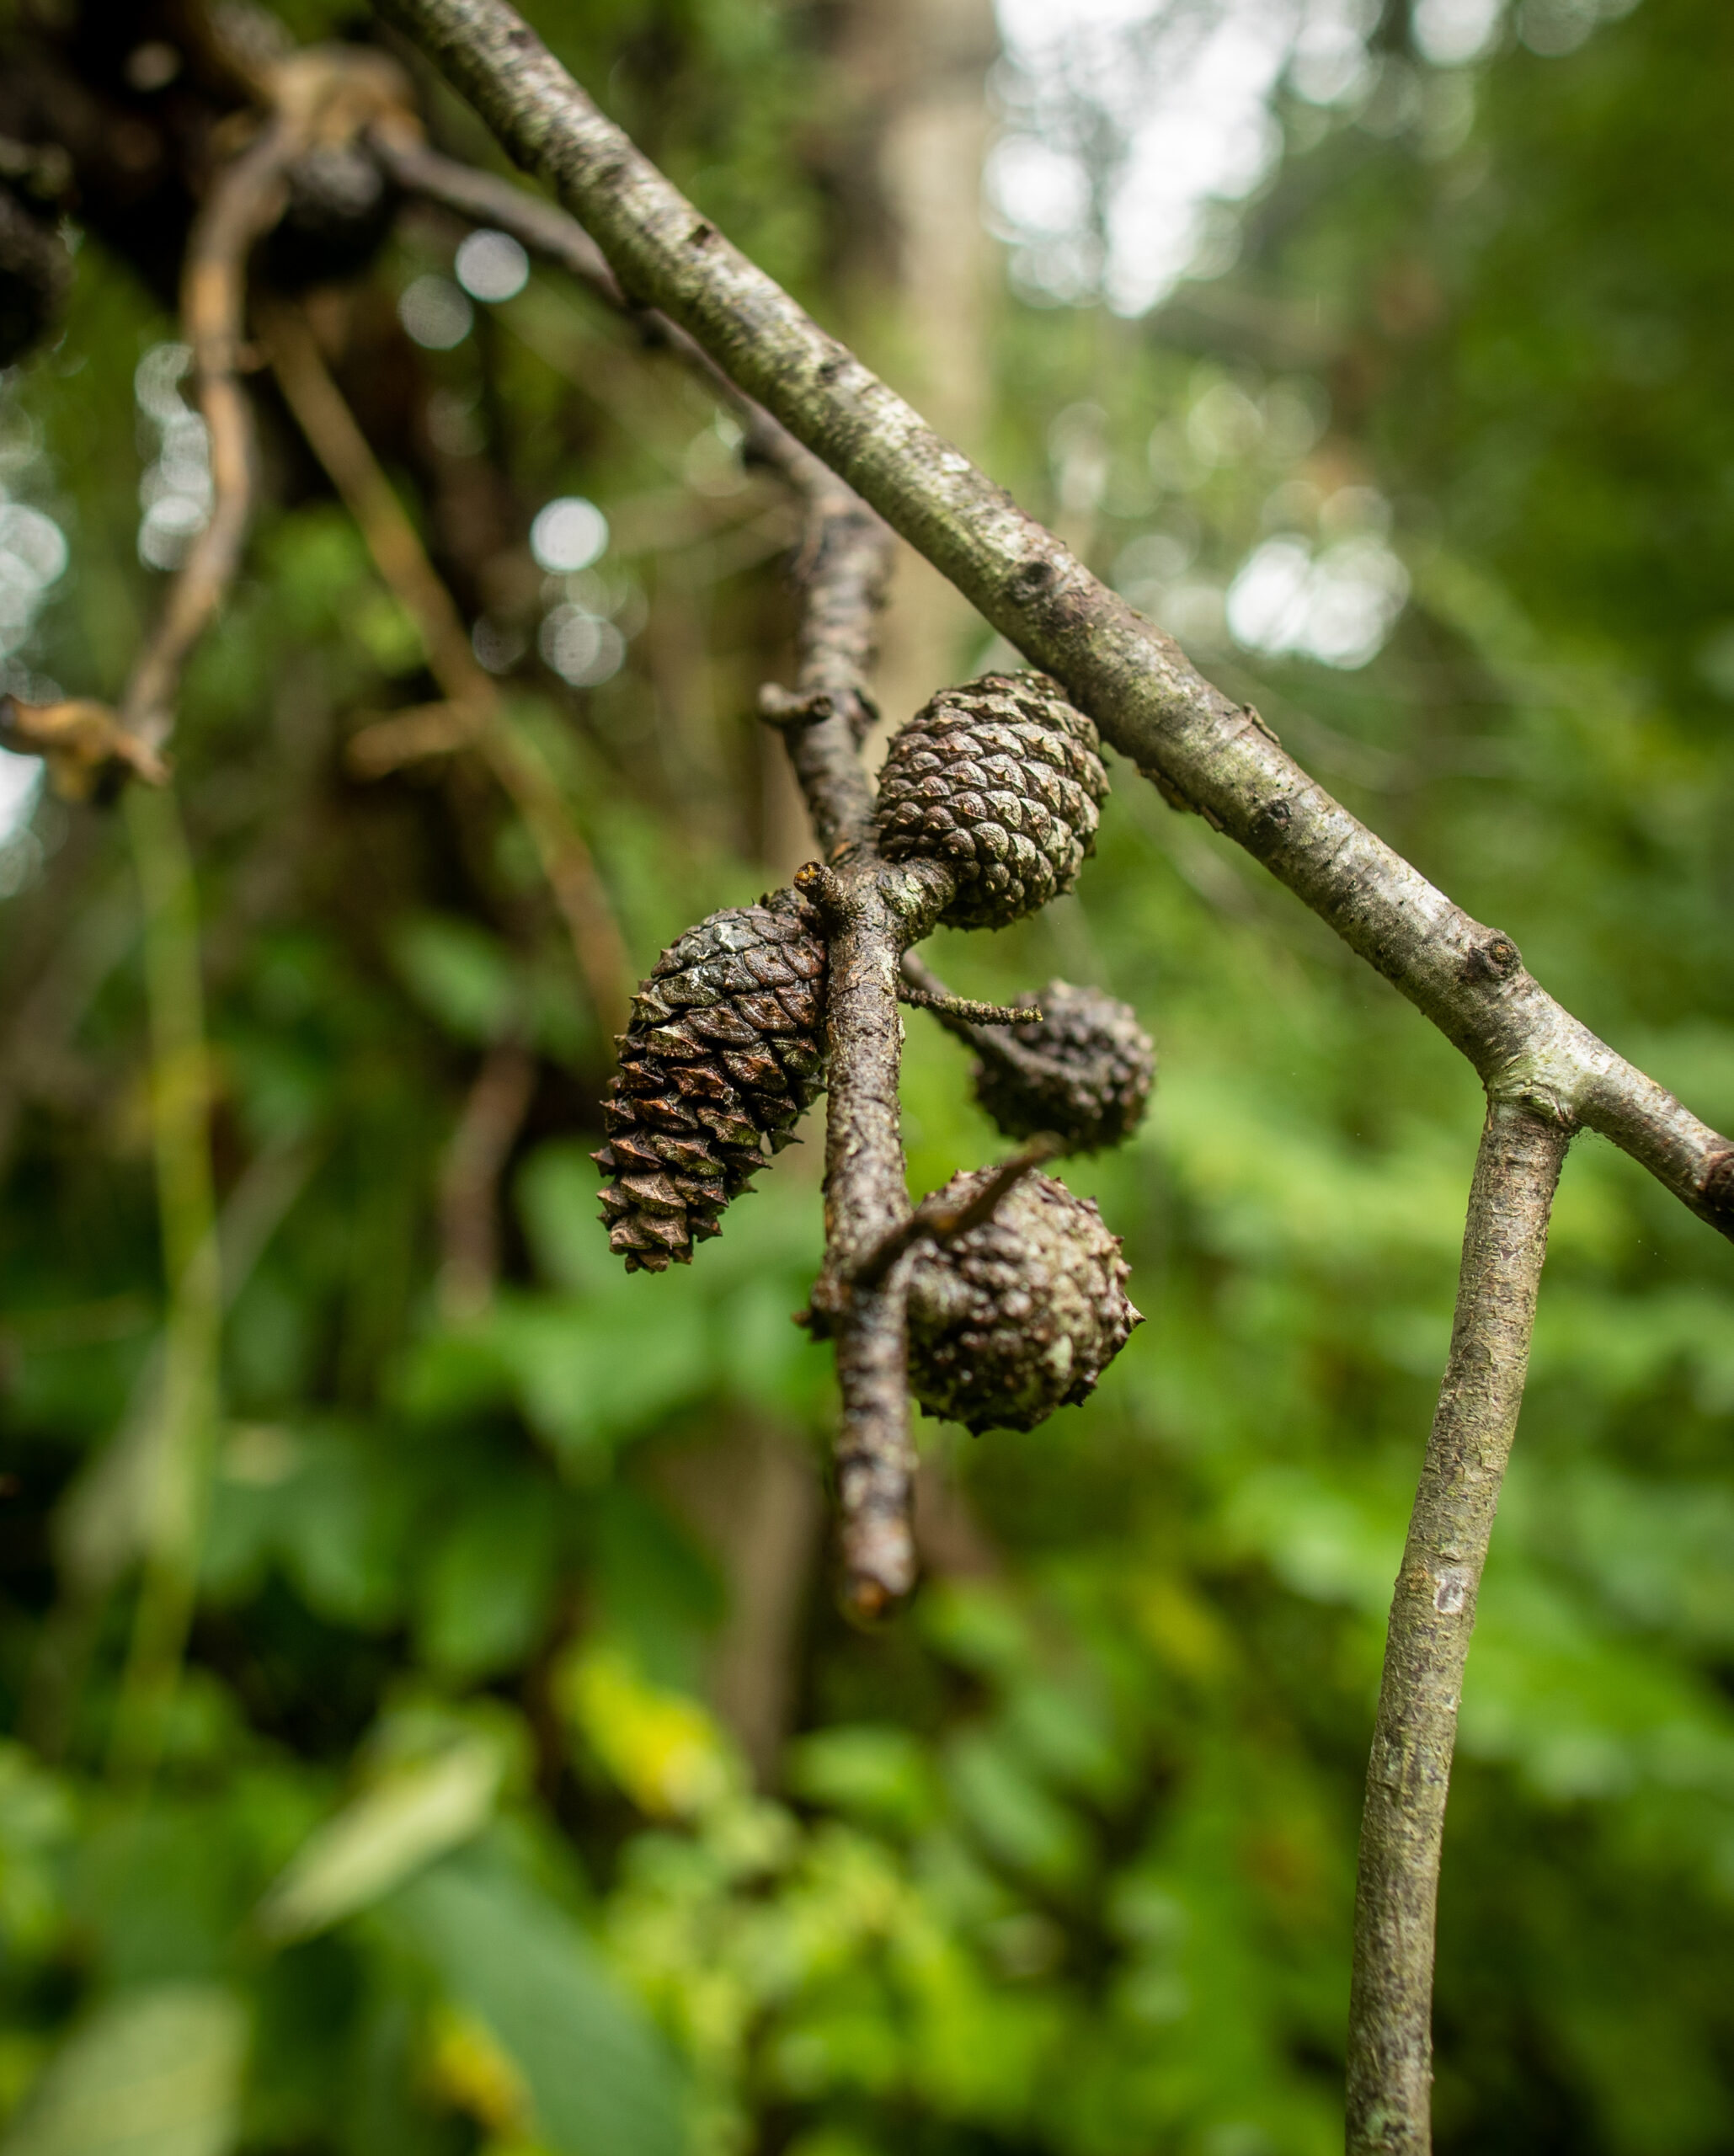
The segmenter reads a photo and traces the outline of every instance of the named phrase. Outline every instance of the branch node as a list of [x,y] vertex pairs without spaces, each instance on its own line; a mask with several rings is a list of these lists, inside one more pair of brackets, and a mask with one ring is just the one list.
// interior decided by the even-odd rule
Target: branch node
[[56,794],[65,800],[87,801],[103,791],[108,777],[124,770],[154,786],[167,783],[168,766],[156,749],[123,727],[112,707],[89,699],[67,699],[52,704],[32,705],[9,695],[0,695],[0,745],[16,753],[42,756]]

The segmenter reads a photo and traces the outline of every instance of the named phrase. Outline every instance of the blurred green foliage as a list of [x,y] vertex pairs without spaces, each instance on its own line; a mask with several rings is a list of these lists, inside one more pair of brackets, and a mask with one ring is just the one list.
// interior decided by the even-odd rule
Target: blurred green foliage
[[[7,1202],[0,1214],[6,1425],[0,1683],[0,2108],[5,2156],[1315,2156],[1336,2145],[1359,1782],[1383,1618],[1444,1344],[1479,1102],[1471,1075],[1257,869],[1124,771],[1080,895],[998,939],[941,938],[936,960],[962,991],[1009,996],[1059,970],[1137,1006],[1163,1057],[1156,1103],[1125,1151],[1066,1173],[1124,1237],[1149,1318],[1096,1397],[1028,1435],[926,1428],[929,1583],[883,1634],[852,1634],[831,1614],[809,1494],[835,1407],[825,1362],[788,1315],[802,1306],[819,1249],[810,1142],[767,1176],[690,1273],[627,1279],[593,1220],[597,1035],[532,853],[478,773],[435,764],[371,785],[347,775],[342,737],[430,693],[407,623],[265,398],[269,482],[248,569],[184,706],[177,796],[198,865],[224,1301],[221,1408],[184,1664],[147,1783],[117,1759],[151,1465],[168,1439],[152,1071],[136,865],[120,818],[43,803],[5,857]],[[1734,1124],[1733,19],[1716,0],[1653,0],[1544,58],[1509,37],[1446,84],[1461,122],[1358,124],[1282,93],[1288,152],[1245,212],[1239,264],[1153,318],[996,302],[993,463],[1587,1020],[1722,1128]],[[1466,1683],[1441,1911],[1439,2143],[1447,2151],[1709,2156],[1734,2148],[1734,1258],[1611,1148],[1581,1139],[1568,1162],[1521,1435]],[[586,603],[606,604],[628,638],[626,664],[577,691],[530,654],[515,663],[520,718],[547,744],[638,961],[789,866],[756,681],[787,664],[774,495],[739,472],[703,405],[549,278],[443,353],[397,340],[404,401],[424,415],[387,457],[472,612],[501,604],[456,538],[478,467],[515,522],[499,559],[521,572],[529,517],[552,494],[600,502],[615,530]],[[715,216],[823,313],[891,337],[890,296],[851,286],[823,152],[827,110],[852,111],[829,13],[744,0],[542,8],[539,24]],[[64,342],[3,383],[3,479],[73,542],[27,663],[77,693],[113,693],[159,596],[136,556],[135,367],[173,331],[123,266],[87,242]],[[1411,586],[1390,641],[1369,663],[1259,656],[1222,627],[1223,594],[1257,547],[1373,542],[1400,558]],[[533,1054],[535,1090],[506,1171],[500,1284],[455,1305],[441,1267],[452,1133],[502,1043]],[[913,1020],[904,1102],[916,1190],[995,1155],[960,1050]],[[456,232],[406,220],[375,285],[449,270]],[[1080,528],[1067,460],[1081,440],[1106,474]],[[474,122],[437,102],[455,142],[485,156]],[[297,36],[332,28],[322,7],[283,8]],[[1376,35],[1409,67],[1401,8]]]

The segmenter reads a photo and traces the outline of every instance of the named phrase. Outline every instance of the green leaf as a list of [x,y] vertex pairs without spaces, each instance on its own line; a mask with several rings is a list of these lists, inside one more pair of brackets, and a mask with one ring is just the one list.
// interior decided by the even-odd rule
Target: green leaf
[[498,1038],[520,1010],[523,1000],[510,957],[499,940],[472,922],[426,915],[402,925],[392,938],[392,951],[398,971],[418,1002],[446,1029],[462,1040],[485,1045]]
[[984,1730],[963,1732],[948,1747],[947,1778],[959,1812],[995,1859],[1054,1887],[1074,1883],[1088,1865],[1088,1846],[1079,1820],[1029,1774],[1024,1764],[1007,1746]]
[[675,2060],[643,2013],[617,1990],[589,1940],[569,1918],[505,1871],[450,1860],[400,1891],[384,1913],[394,1935],[432,1969],[455,2005],[482,2021],[520,2068],[531,2095],[541,2140],[558,2156],[680,2156],[687,2146],[682,2083]]
[[529,1652],[543,1625],[557,1581],[561,1519],[556,1495],[542,1483],[519,1477],[472,1495],[431,1552],[419,1584],[417,1641],[429,1662],[459,1677],[474,1677],[510,1667]]
[[57,1778],[45,1771],[23,1745],[0,1742],[0,1937],[11,1952],[35,1946],[51,1937],[60,1911],[56,1859],[73,1829],[70,1793]]
[[221,2156],[234,2145],[248,2031],[246,2010],[232,1994],[215,1986],[165,1985],[117,1997],[106,2003],[72,2035],[51,2061],[20,2120],[0,2146],[0,2156]]
[[438,1754],[392,1769],[317,1829],[266,1893],[256,1918],[263,1935],[278,1943],[305,1938],[375,1903],[419,1869],[478,1833],[492,1814],[505,1764],[499,1747],[480,1735],[462,1738]]
[[856,1725],[814,1732],[792,1745],[785,1771],[789,1788],[796,1796],[898,1832],[912,1833],[929,1823],[939,1809],[940,1796],[934,1771],[923,1746],[913,1733],[893,1726]]

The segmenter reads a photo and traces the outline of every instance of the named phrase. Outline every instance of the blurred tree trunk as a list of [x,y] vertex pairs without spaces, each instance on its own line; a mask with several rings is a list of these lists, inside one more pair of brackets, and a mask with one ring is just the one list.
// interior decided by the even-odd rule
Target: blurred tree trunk
[[[846,0],[836,13],[832,57],[835,91],[850,117],[828,130],[819,152],[823,184],[838,207],[835,250],[851,339],[945,435],[974,456],[982,451],[991,410],[991,246],[980,215],[982,168],[990,134],[985,76],[999,49],[991,0]],[[876,685],[887,724],[868,747],[874,762],[890,732],[942,686],[965,672],[985,626],[952,585],[913,550],[899,542]],[[766,857],[775,867],[791,870],[813,851],[798,797],[781,753],[766,765]]]
[[[991,0],[854,0],[845,35],[846,64],[877,88],[878,115],[872,168],[884,200],[893,295],[887,361],[896,383],[941,433],[974,456],[981,454],[991,408],[990,243],[981,217],[981,175],[990,131],[985,75],[999,49]],[[910,548],[900,545],[878,674],[882,705],[893,728],[966,667],[978,616],[947,580]]]
[[824,1509],[813,1451],[797,1437],[766,1423],[745,1422],[720,1437],[679,1449],[664,1460],[659,1478],[677,1510],[718,1558],[728,1596],[728,1616],[715,1643],[709,1671],[710,1703],[741,1746],[760,1788],[775,1786],[782,1745],[796,1705],[798,1658],[808,1596],[819,1551]]

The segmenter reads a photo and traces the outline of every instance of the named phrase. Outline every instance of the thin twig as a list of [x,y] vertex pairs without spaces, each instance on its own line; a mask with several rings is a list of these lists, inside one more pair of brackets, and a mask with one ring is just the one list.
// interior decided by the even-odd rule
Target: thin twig
[[472,224],[507,232],[531,253],[568,272],[613,310],[629,314],[634,312],[600,249],[577,221],[545,199],[531,195],[510,181],[439,153],[424,141],[419,128],[388,119],[371,131],[370,148],[390,178],[405,191],[442,205]]
[[890,1231],[858,1259],[851,1278],[856,1288],[876,1285],[905,1251],[924,1240],[945,1246],[990,1219],[1005,1196],[1026,1175],[1064,1152],[1064,1141],[1052,1133],[1042,1133],[1032,1138],[994,1171],[963,1204],[947,1200],[942,1193],[936,1193],[923,1200],[909,1219]]
[[903,958],[904,998],[928,1010],[947,1032],[972,1047],[985,1065],[1014,1074],[1035,1086],[1053,1081],[1055,1067],[1053,1059],[1017,1040],[1007,1029],[1026,1022],[1042,1023],[1040,1010],[995,1012],[995,1006],[972,1006],[963,999],[953,997],[916,952],[910,951]]
[[[457,608],[333,380],[301,313],[280,304],[264,312],[262,324],[283,395],[320,462],[359,526],[379,573],[419,625],[431,669],[450,701],[447,709],[458,745],[466,733],[520,813],[568,927],[577,963],[600,1027],[609,1038],[625,1030],[629,1011],[630,975],[624,943],[591,856],[541,751],[504,713],[495,684],[476,659]],[[425,707],[398,724],[426,727]]]
[[[467,221],[504,232],[519,241],[527,252],[572,275],[606,306],[632,323],[646,345],[670,351],[749,428],[766,433],[758,447],[772,462],[781,454],[772,439],[784,430],[688,333],[657,308],[624,291],[603,252],[582,224],[559,207],[505,179],[441,155],[429,146],[408,115],[389,114],[372,130],[369,144],[385,172],[403,189],[451,210]],[[787,436],[787,449],[797,456],[808,454]]]
[[66,699],[47,705],[32,705],[10,696],[0,696],[0,745],[13,753],[38,755],[44,759],[53,788],[62,800],[87,800],[97,790],[104,773],[118,762],[149,783],[161,784],[168,773],[157,752],[122,728],[115,712],[104,704],[89,699]]
[[973,1041],[974,1027],[999,1028],[1043,1022],[1043,1013],[1040,1006],[1007,1006],[959,996],[946,990],[911,986],[908,977],[910,963],[915,954],[905,954],[903,981],[899,984],[899,1000],[906,1006],[925,1011],[945,1022],[952,1022],[948,1028]]
[[1426,2156],[1430,2148],[1431,1998],[1440,1849],[1462,1679],[1495,1513],[1521,1405],[1552,1200],[1570,1134],[1569,1127],[1518,1102],[1490,1104],[1470,1194],[1451,1348],[1394,1596],[1363,1819],[1350,2012],[1347,2148],[1350,2156]]
[[1059,680],[1114,748],[1262,862],[1459,1046],[1495,1093],[1522,1089],[1555,1113],[1608,1135],[1718,1230],[1734,1237],[1734,1146],[1587,1032],[1528,974],[1512,939],[1472,920],[1335,801],[1288,756],[1263,721],[1203,680],[1171,638],[1106,587],[715,229],[600,111],[504,0],[381,0],[382,11],[409,34],[477,107],[510,155],[552,188],[597,241],[623,289],[659,307],[790,432],[838,472],[1034,664]]
[[780,472],[806,504],[806,532],[796,572],[803,598],[794,692],[768,686],[760,691],[760,715],[781,728],[820,846],[827,856],[865,839],[872,820],[873,795],[857,751],[879,713],[865,685],[876,654],[877,630],[892,566],[893,536],[855,494],[769,420],[748,438],[755,452]]
[[305,125],[276,113],[250,147],[218,173],[190,231],[182,280],[182,321],[191,350],[194,389],[207,431],[213,498],[211,515],[174,579],[163,614],[137,656],[120,707],[120,727],[151,751],[159,751],[173,730],[181,679],[191,652],[215,617],[237,572],[251,510],[255,461],[252,408],[237,371],[243,325],[246,261],[252,245],[280,216],[286,199],[286,169],[306,145]]
[[970,1046],[985,1065],[1014,1075],[1036,1087],[1053,1083],[1057,1068],[1054,1057],[1016,1038],[1008,1029],[1023,1023],[1043,1023],[1043,1014],[1039,1009],[998,1011],[995,1006],[975,1005],[952,995],[917,952],[910,951],[903,958],[904,1000],[929,1011],[946,1030]]

